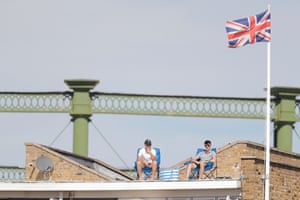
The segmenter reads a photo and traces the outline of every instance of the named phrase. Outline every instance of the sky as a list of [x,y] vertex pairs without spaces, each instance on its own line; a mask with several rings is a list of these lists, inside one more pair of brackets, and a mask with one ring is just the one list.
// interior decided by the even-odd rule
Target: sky
[[[222,1],[210,0],[45,0],[0,0],[0,91],[21,92],[65,91],[69,89],[63,81],[67,79],[92,79],[100,81],[94,90],[101,92],[198,96],[266,98],[267,76],[267,43],[259,43],[235,49],[228,48],[228,43],[225,28],[226,21],[250,16],[263,12],[271,4],[271,86],[281,86],[300,87],[298,54],[300,28],[297,24],[300,17],[300,1],[232,0]],[[263,144],[265,140],[265,120],[176,117],[95,114],[91,117],[92,123],[89,127],[89,156],[120,168],[131,168],[136,157],[136,149],[141,146],[146,138],[151,138],[153,145],[161,149],[161,167],[167,168],[193,155],[198,147],[202,147],[204,139],[210,139],[215,147],[221,147],[234,141],[245,140]],[[0,165],[25,167],[25,142],[31,142],[46,145],[72,152],[73,127],[68,113],[0,113],[1,134],[0,147]],[[300,153],[300,125],[296,124],[293,136],[293,152]],[[271,147],[274,138],[271,133]]]

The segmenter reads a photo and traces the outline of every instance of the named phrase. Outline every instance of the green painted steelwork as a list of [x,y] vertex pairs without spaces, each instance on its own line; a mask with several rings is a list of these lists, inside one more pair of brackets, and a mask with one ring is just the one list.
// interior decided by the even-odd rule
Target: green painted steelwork
[[285,122],[285,123],[280,122],[276,122],[275,124],[274,122],[274,147],[284,150],[288,151],[292,151],[292,140],[293,124],[295,123],[289,123]]
[[207,97],[183,96],[148,95],[126,94],[102,93],[92,92],[93,100],[93,113],[123,114],[130,114],[172,116],[199,117],[235,118],[262,119],[266,118],[264,109],[265,105],[265,99],[253,98],[229,98]]
[[65,80],[65,82],[69,87],[69,88],[73,90],[72,102],[72,106],[70,114],[73,118],[74,125],[73,132],[73,152],[77,154],[87,156],[88,154],[88,126],[89,118],[92,114],[92,104],[91,102],[90,91],[100,82],[96,80],[86,80]]
[[70,111],[71,107],[71,97],[74,92],[0,92],[0,112],[46,112],[65,113]]
[[0,181],[18,181],[24,181],[25,179],[25,169],[20,167],[10,166],[0,166]]
[[80,155],[87,156],[88,156],[88,128],[89,118],[87,117],[83,117],[83,116],[81,117],[74,117],[73,120],[74,124],[73,129],[73,152]]
[[274,120],[275,125],[274,132],[275,137],[274,142],[274,146],[284,150],[291,151],[292,151],[292,132],[294,124],[296,121],[296,116],[295,109],[297,104],[296,103],[296,98],[300,93],[300,88],[282,87],[273,87],[271,93],[276,97],[274,101],[276,106],[275,105],[276,114]]
[[[173,96],[153,95],[131,94],[107,93],[91,92],[90,95],[92,99],[92,110],[87,111],[90,114],[94,113],[111,114],[129,114],[175,116],[206,117],[231,118],[264,119],[265,115],[264,106],[265,108],[265,100],[257,98],[238,98],[208,97],[194,96],[190,97],[186,96]],[[64,113],[81,112],[77,110],[72,110],[72,103],[73,91],[68,91],[66,92],[43,92],[30,93],[20,92],[0,92],[0,112],[43,112]],[[73,99],[73,109],[81,107],[80,103],[75,103]],[[297,121],[300,121],[300,114],[298,113]]]
[[[72,117],[74,124],[73,149],[74,153],[87,156],[88,152],[88,123],[92,114],[123,114],[146,115],[173,116],[196,117],[231,118],[254,119],[265,119],[265,110],[266,102],[265,98],[239,98],[217,97],[183,96],[150,95],[138,94],[103,93],[90,91],[100,82],[97,80],[90,80],[81,79],[77,80],[64,80],[72,91],[60,92],[0,92],[0,112],[36,112],[69,113]],[[295,99],[300,95],[300,88],[280,87],[273,87],[271,90],[272,94],[271,103],[271,118],[274,123],[274,146],[284,150],[291,151],[292,143],[292,132],[294,123],[300,121],[300,100]]]

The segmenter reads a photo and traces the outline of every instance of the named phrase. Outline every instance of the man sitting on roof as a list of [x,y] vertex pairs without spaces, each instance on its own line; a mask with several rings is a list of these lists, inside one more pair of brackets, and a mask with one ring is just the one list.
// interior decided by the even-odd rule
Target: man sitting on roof
[[146,139],[144,143],[144,148],[141,148],[139,152],[138,153],[137,164],[137,168],[139,180],[141,180],[143,179],[142,172],[142,168],[146,167],[152,169],[152,173],[150,179],[150,180],[154,180],[154,178],[156,174],[157,164],[156,157],[156,153],[155,149],[151,148],[151,141],[150,139]]
[[191,158],[191,162],[187,167],[186,176],[186,180],[188,180],[192,169],[199,167],[199,180],[201,180],[203,176],[205,166],[209,163],[207,162],[212,162],[213,164],[212,168],[209,170],[213,170],[216,166],[216,154],[215,152],[211,150],[211,144],[212,144],[210,140],[205,140],[204,144],[205,148],[205,150],[201,152],[194,157]]

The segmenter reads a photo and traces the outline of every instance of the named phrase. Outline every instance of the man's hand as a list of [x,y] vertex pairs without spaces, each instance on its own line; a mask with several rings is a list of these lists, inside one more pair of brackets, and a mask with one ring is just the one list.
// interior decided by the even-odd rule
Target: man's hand
[[197,158],[193,157],[191,158],[191,162],[196,164],[200,164],[200,161],[197,160]]
[[149,167],[151,167],[151,163],[150,163],[146,160],[143,161],[144,165],[144,166]]

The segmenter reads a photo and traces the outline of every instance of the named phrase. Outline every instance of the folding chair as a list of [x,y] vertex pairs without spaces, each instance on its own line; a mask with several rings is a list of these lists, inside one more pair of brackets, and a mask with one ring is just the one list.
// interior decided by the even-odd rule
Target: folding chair
[[[204,177],[209,179],[212,178],[216,178],[217,176],[217,166],[215,163],[215,167],[216,168],[212,169],[214,164],[213,162],[208,162],[206,166],[204,167],[204,171],[203,175],[206,176]],[[189,179],[198,179],[199,177],[200,168],[198,167],[197,167],[193,169],[192,168],[191,173]],[[198,148],[196,154],[196,155],[206,150],[202,148]],[[217,155],[217,149],[215,148],[210,149],[215,152]],[[186,165],[191,164],[191,162],[187,162]]]
[[[156,147],[152,148],[155,149],[156,153],[157,169],[156,171],[157,175],[157,179],[159,179],[160,162],[160,149]],[[147,167],[143,167],[145,168],[142,168],[142,172],[144,176],[144,180],[145,179],[151,178],[150,177],[152,173],[152,168]],[[137,170],[137,161],[135,161],[134,164],[134,169],[137,173],[137,179],[139,179],[139,176]],[[139,150],[142,148],[138,148],[137,151],[137,155],[138,157]]]

